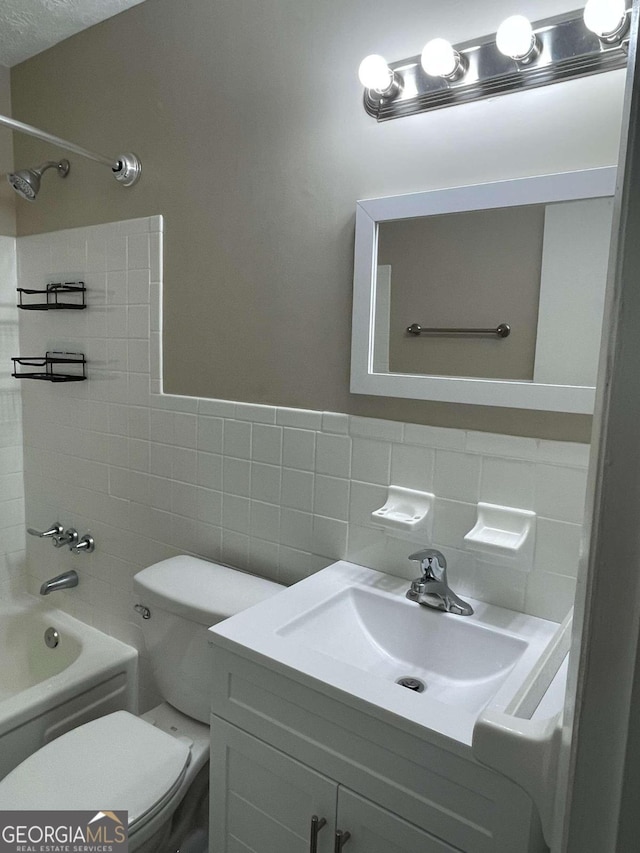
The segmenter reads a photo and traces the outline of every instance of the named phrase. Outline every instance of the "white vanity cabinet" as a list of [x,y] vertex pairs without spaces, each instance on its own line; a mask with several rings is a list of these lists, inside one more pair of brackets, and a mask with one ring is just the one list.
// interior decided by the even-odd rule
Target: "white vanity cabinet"
[[314,815],[327,821],[317,834],[317,853],[337,852],[336,831],[349,832],[350,836],[342,848],[348,853],[543,853],[548,850],[541,837],[538,816],[528,796],[513,782],[476,762],[469,746],[377,713],[377,709],[244,649],[232,650],[223,642],[211,640],[216,689],[212,704],[210,853],[312,853],[311,820]]
[[[214,718],[212,728],[212,761],[217,769],[212,784],[211,850],[215,853],[234,853],[239,850],[250,850],[259,853],[308,853],[315,849],[319,853],[330,853],[344,846],[352,853],[456,853],[454,848],[284,754],[218,718]],[[317,819],[317,828],[311,826],[314,815]]]
[[348,842],[351,853],[455,853],[456,849],[404,820],[385,809],[367,800],[346,788],[339,786],[338,793],[338,812],[337,826],[350,834]]

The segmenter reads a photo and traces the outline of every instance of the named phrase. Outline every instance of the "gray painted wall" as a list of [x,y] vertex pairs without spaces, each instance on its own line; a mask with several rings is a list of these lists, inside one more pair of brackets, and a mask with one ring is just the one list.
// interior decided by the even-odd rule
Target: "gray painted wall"
[[[160,213],[166,217],[165,288],[165,387],[169,392],[343,412],[456,427],[584,441],[589,439],[590,418],[355,396],[348,393],[354,202],[361,198],[610,164],[616,162],[624,74],[617,72],[378,125],[363,112],[356,70],[361,57],[375,50],[395,59],[416,54],[428,37],[439,34],[456,42],[495,31],[501,20],[514,11],[511,0],[440,2],[397,0],[390,15],[386,4],[358,0],[148,0],[139,6],[70,39],[12,70],[14,116],[108,153],[132,147],[143,159],[145,171],[141,185],[128,191],[116,186],[105,169],[74,157],[70,178],[62,184],[51,175],[36,205],[18,205],[18,232],[25,234]],[[518,10],[534,20],[574,8],[574,0],[521,0]],[[49,157],[52,148],[19,136],[15,148],[21,164]]]
[[[14,236],[16,227],[15,214],[15,195],[4,179],[5,175],[13,169],[13,135],[6,129],[0,127],[0,234]],[[0,113],[11,117],[10,76],[9,69],[0,65]]]

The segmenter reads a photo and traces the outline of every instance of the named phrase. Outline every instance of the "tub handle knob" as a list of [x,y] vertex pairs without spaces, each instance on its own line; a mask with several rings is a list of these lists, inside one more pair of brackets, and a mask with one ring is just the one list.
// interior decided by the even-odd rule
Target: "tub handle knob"
[[83,553],[92,553],[95,549],[95,542],[92,536],[87,534],[74,544],[70,544],[70,549],[74,554]]
[[43,531],[39,531],[32,528],[27,528],[28,534],[41,538],[54,538],[61,535],[64,529],[62,525],[58,522],[56,522],[47,530]]
[[73,528],[69,528],[60,534],[53,537],[53,541],[54,547],[59,548],[68,545],[71,550],[78,544],[78,532]]

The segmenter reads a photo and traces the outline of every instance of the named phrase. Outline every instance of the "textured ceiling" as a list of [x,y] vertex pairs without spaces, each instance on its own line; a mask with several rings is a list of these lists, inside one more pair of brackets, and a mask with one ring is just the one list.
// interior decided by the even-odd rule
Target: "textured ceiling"
[[52,46],[74,34],[141,2],[143,0],[0,0],[0,64],[10,67],[31,57]]

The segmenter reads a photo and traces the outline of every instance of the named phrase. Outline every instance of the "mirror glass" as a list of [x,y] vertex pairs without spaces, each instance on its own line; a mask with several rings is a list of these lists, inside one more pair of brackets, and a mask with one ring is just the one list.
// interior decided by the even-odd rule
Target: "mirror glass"
[[[387,393],[391,395],[568,411],[591,411],[596,380],[612,219],[615,169],[601,169],[362,202],[357,231],[352,368],[352,391],[359,391],[358,365],[366,360],[367,388],[360,393]],[[369,312],[369,330],[356,353],[356,335],[366,327],[355,315],[356,310]],[[494,332],[506,324],[510,328],[506,337]],[[370,244],[362,232],[371,228]],[[372,250],[369,267],[364,252]],[[378,391],[371,383],[381,379]],[[570,389],[583,389],[566,397]],[[468,189],[468,207],[463,198]]]

